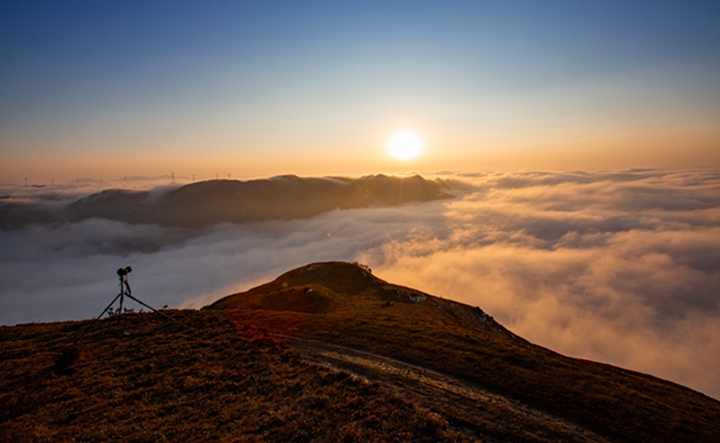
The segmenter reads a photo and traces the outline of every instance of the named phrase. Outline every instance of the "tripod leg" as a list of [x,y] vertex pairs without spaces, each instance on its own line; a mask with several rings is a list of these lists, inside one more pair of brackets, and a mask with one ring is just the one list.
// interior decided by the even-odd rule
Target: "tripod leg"
[[128,297],[140,304],[150,309],[154,312],[159,314],[179,324],[188,329],[192,329],[190,327],[179,321],[148,305],[140,300],[129,294],[126,294],[127,296]]
[[93,321],[79,337],[73,343],[74,346],[80,339],[86,335],[94,325],[110,308],[122,294],[122,293],[117,295],[107,307],[102,311],[100,315],[93,320]]

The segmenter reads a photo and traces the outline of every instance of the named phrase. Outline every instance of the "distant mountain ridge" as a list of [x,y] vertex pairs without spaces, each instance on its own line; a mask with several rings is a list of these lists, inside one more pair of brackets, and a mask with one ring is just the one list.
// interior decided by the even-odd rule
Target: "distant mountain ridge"
[[93,218],[101,218],[136,224],[156,224],[167,226],[194,228],[225,222],[238,223],[268,220],[286,220],[312,217],[331,210],[386,206],[450,198],[448,182],[439,179],[429,180],[417,175],[409,177],[391,177],[380,174],[354,178],[302,178],[292,175],[247,181],[231,180],[212,180],[188,184],[164,193],[110,189],[81,198],[60,211],[19,204],[11,200],[0,202],[1,228],[10,229],[24,226],[31,223],[73,222]]

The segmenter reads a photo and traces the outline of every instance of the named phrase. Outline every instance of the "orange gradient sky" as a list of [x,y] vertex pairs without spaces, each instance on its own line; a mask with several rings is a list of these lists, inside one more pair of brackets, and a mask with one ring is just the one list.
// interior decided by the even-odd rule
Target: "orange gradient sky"
[[[0,131],[0,183],[51,183],[83,177],[111,180],[128,176],[159,176],[173,173],[178,177],[204,179],[219,175],[246,178],[280,174],[323,175],[527,168],[552,169],[652,167],[720,167],[720,32],[716,25],[720,10],[717,2],[546,2],[455,2],[450,6],[429,2],[372,2],[341,6],[331,2],[153,2],[108,2],[96,3],[29,3],[0,5]],[[425,140],[422,156],[403,162],[389,156],[386,140],[398,130],[414,130]]]

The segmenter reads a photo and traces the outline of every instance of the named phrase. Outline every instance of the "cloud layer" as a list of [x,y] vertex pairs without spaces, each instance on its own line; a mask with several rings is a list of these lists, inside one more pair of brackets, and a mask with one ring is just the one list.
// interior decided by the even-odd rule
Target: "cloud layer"
[[545,173],[537,172],[481,174],[454,176],[456,199],[395,207],[334,211],[310,219],[237,225],[225,224],[201,230],[172,229],[94,219],[50,228],[34,226],[18,231],[0,231],[0,324],[93,317],[117,294],[116,268],[130,264],[136,270],[129,276],[135,295],[154,306],[199,307],[225,295],[264,282],[295,266],[322,260],[358,260],[371,266],[380,278],[481,307],[518,335],[562,353],[615,364],[667,378],[720,398],[720,356],[715,351],[720,340],[720,171],[634,171]]
[[385,278],[481,307],[516,333],[559,352],[628,367],[675,380],[720,398],[720,376],[715,375],[720,359],[715,349],[720,341],[720,176],[715,172],[628,171],[623,173],[517,174],[496,174],[474,177],[475,189],[445,206],[449,234],[439,235],[431,231],[418,238],[383,244],[381,252],[368,257],[382,258],[378,271]]

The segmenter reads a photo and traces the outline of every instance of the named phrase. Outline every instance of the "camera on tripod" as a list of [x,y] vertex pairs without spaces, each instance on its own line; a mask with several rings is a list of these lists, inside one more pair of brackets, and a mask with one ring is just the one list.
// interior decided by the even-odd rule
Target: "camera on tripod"
[[[123,268],[119,268],[116,272],[119,277],[120,292],[102,312],[99,316],[94,319],[90,324],[74,342],[73,346],[91,329],[96,322],[100,320],[105,313],[110,313],[111,316],[115,314],[121,314],[124,312],[131,312],[133,311],[123,310],[123,304],[126,297],[146,307],[154,312],[167,318],[189,329],[189,326],[171,317],[147,304],[141,300],[133,296],[127,277],[127,276],[132,270],[131,265]],[[119,306],[117,310],[113,310],[113,306],[119,298]]]

